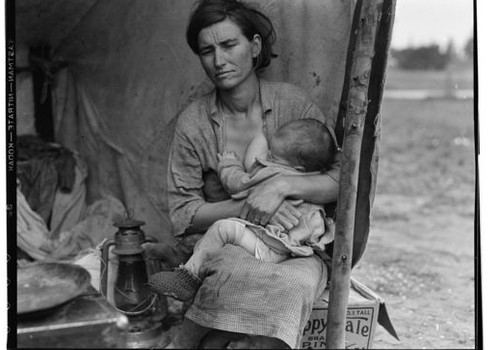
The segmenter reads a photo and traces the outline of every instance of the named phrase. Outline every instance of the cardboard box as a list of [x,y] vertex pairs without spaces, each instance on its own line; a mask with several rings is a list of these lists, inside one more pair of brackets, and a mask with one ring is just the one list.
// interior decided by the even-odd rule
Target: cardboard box
[[[367,349],[371,348],[376,329],[380,306],[384,301],[374,292],[354,279],[351,279],[351,286],[349,294],[346,324],[346,349]],[[327,288],[322,294],[320,298],[314,303],[313,310],[304,330],[301,344],[301,348],[306,349],[326,349],[327,317],[328,311],[329,289]]]

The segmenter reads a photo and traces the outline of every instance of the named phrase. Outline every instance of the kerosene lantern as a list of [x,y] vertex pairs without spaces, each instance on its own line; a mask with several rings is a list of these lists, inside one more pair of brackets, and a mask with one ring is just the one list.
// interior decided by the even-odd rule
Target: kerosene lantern
[[146,236],[140,227],[146,222],[133,219],[131,212],[127,211],[123,220],[114,224],[118,229],[113,240],[107,240],[102,244],[101,261],[101,292],[106,297],[107,293],[109,257],[110,247],[115,246],[111,252],[117,256],[118,260],[117,276],[113,288],[114,307],[119,311],[127,316],[129,320],[126,345],[130,348],[156,347],[162,345],[166,339],[162,331],[161,317],[165,316],[159,296],[152,292],[149,286],[149,274],[157,271],[157,265],[148,266],[144,258],[142,244],[149,242],[157,242],[154,238]]

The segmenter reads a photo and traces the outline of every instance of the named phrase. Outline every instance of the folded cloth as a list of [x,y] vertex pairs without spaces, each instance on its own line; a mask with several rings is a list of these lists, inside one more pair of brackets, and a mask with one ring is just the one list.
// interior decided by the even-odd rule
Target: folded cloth
[[292,258],[278,264],[264,262],[256,259],[241,248],[231,245],[227,245],[206,260],[201,271],[203,282],[185,316],[202,326],[225,331],[279,338],[292,348],[298,348],[303,330],[311,314],[313,303],[326,287],[327,275],[326,265],[315,255],[308,257]]
[[57,190],[67,193],[72,191],[75,180],[75,171],[76,161],[72,151],[56,144],[46,142],[33,135],[20,135],[17,139],[18,157],[16,165],[17,167],[17,175],[22,184],[22,191],[31,208],[40,215],[49,227],[55,195]]
[[50,256],[50,251],[45,248],[51,246],[50,234],[45,222],[41,216],[30,208],[29,204],[18,185],[17,190],[17,199],[16,204],[17,216],[16,220],[17,234],[17,246],[32,259],[37,260],[45,260]]

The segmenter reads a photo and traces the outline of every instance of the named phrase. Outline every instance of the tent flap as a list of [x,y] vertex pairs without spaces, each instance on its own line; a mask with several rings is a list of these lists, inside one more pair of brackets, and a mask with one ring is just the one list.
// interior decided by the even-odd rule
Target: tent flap
[[[55,33],[43,33],[54,45],[55,59],[68,63],[66,68],[60,71],[54,85],[56,141],[79,152],[88,164],[89,174],[87,188],[90,203],[109,193],[123,201],[127,208],[133,210],[136,218],[146,221],[145,232],[163,241],[171,241],[172,234],[166,213],[166,168],[170,141],[177,115],[191,100],[213,88],[201,68],[198,57],[191,52],[185,40],[185,30],[195,0],[114,0],[78,1],[74,4],[81,4],[79,20],[67,25],[67,37],[54,39]],[[338,112],[342,89],[347,48],[352,20],[353,0],[336,1],[326,0],[261,1],[251,0],[253,4],[269,15],[275,25],[277,40],[274,51],[278,56],[264,74],[265,79],[291,82],[304,88],[315,100],[333,125]],[[35,28],[43,23],[30,24],[24,15],[18,18],[18,26]],[[66,0],[49,0],[63,12],[70,6]],[[19,8],[27,8],[39,2],[24,0]],[[59,21],[62,13],[52,16]]]

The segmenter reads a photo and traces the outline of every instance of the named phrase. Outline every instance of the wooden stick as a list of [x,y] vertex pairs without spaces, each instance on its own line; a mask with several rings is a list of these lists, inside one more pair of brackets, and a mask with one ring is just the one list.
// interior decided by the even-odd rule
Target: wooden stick
[[376,191],[377,178],[382,115],[380,113],[384,88],[386,71],[393,25],[396,0],[385,0],[382,9],[382,15],[378,29],[375,45],[375,55],[372,62],[368,95],[369,102],[364,124],[364,134],[361,148],[359,170],[359,175],[355,221],[353,244],[352,263],[352,268],[359,261],[364,251],[367,244],[370,229],[371,213]]
[[350,284],[357,192],[359,173],[360,154],[366,113],[368,104],[368,92],[372,62],[375,52],[375,44],[382,11],[383,0],[358,0],[356,11],[360,11],[359,20],[355,23],[356,39],[349,81],[349,92],[342,150],[340,174],[340,189],[337,212],[337,221],[332,262],[330,294],[328,312],[326,345],[328,349],[345,349],[345,324]]

